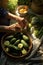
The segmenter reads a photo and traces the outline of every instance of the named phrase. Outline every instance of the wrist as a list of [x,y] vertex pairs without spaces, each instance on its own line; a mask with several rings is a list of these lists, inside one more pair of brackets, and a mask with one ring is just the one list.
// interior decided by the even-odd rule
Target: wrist
[[7,32],[5,31],[9,30],[9,26],[0,26],[0,32]]
[[9,30],[9,26],[4,26],[5,31],[6,30]]

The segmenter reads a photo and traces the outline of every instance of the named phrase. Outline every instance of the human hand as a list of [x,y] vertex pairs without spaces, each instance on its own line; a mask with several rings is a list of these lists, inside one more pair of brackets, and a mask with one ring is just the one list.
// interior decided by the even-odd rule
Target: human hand
[[18,21],[18,22],[22,28],[25,28],[27,25],[27,21],[23,18],[20,17]]
[[0,26],[0,32],[16,32],[14,31],[20,32],[21,31],[21,27],[19,23],[14,23],[16,24],[13,24],[9,26]]
[[17,21],[20,25],[23,29],[27,24],[27,23],[24,17],[20,17],[15,15],[12,15],[13,19]]
[[12,31],[20,31],[18,32],[23,31],[21,30],[27,28],[27,22],[24,18],[20,18],[18,22],[9,26],[9,30]]
[[8,12],[8,16],[7,16],[10,20],[11,18],[15,20],[19,23],[22,28],[24,28],[27,24],[27,23],[24,17],[20,17],[15,15]]
[[8,27],[9,31],[14,31],[12,32],[16,31],[20,32],[21,31],[21,27],[19,23],[14,23],[16,24],[13,24]]

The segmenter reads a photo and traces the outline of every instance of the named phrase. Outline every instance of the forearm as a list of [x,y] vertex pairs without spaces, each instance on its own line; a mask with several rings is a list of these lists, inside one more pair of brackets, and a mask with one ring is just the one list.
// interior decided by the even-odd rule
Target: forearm
[[11,13],[2,8],[0,8],[0,13],[1,17],[5,17],[9,19],[14,19],[18,21],[19,22],[23,20],[24,19]]
[[24,18],[22,18],[13,14],[9,12],[8,13],[6,17],[10,19],[14,19],[18,21],[19,22]]
[[5,32],[10,28],[8,26],[0,26],[0,32]]

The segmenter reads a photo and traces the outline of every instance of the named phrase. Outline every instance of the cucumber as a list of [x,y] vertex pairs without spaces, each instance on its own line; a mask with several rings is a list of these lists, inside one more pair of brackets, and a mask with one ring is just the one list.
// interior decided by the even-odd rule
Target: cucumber
[[21,50],[16,46],[11,44],[7,45],[8,44],[4,45],[8,47],[8,48],[12,48],[16,50]]
[[23,46],[27,48],[28,46],[28,44],[23,40],[21,40],[21,42],[23,45]]
[[16,50],[21,50],[16,46],[11,44],[7,47],[15,49]]
[[23,44],[21,43],[19,43],[18,46],[18,48],[22,49],[23,48]]
[[17,44],[20,43],[20,39],[16,40],[17,41],[13,44],[15,45],[19,45]]
[[12,48],[14,48],[16,50],[21,50],[16,46],[12,46]]
[[9,36],[8,37],[7,35],[6,40],[10,40],[15,36],[11,35]]
[[10,42],[11,44],[15,42],[16,40],[16,38],[12,38]]
[[9,46],[10,42],[9,41],[5,41],[4,44],[4,46]]
[[26,51],[23,47],[23,50],[21,51],[23,55],[27,54],[27,49]]
[[6,48],[5,51],[8,52],[9,52],[9,48]]
[[28,36],[24,35],[23,34],[23,38],[26,42],[27,41],[29,40]]

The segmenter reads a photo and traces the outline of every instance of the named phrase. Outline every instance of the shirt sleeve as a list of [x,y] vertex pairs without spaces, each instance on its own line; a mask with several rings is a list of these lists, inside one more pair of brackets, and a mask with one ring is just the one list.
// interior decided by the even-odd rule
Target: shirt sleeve
[[5,17],[7,15],[7,11],[3,8],[0,8],[0,17]]

